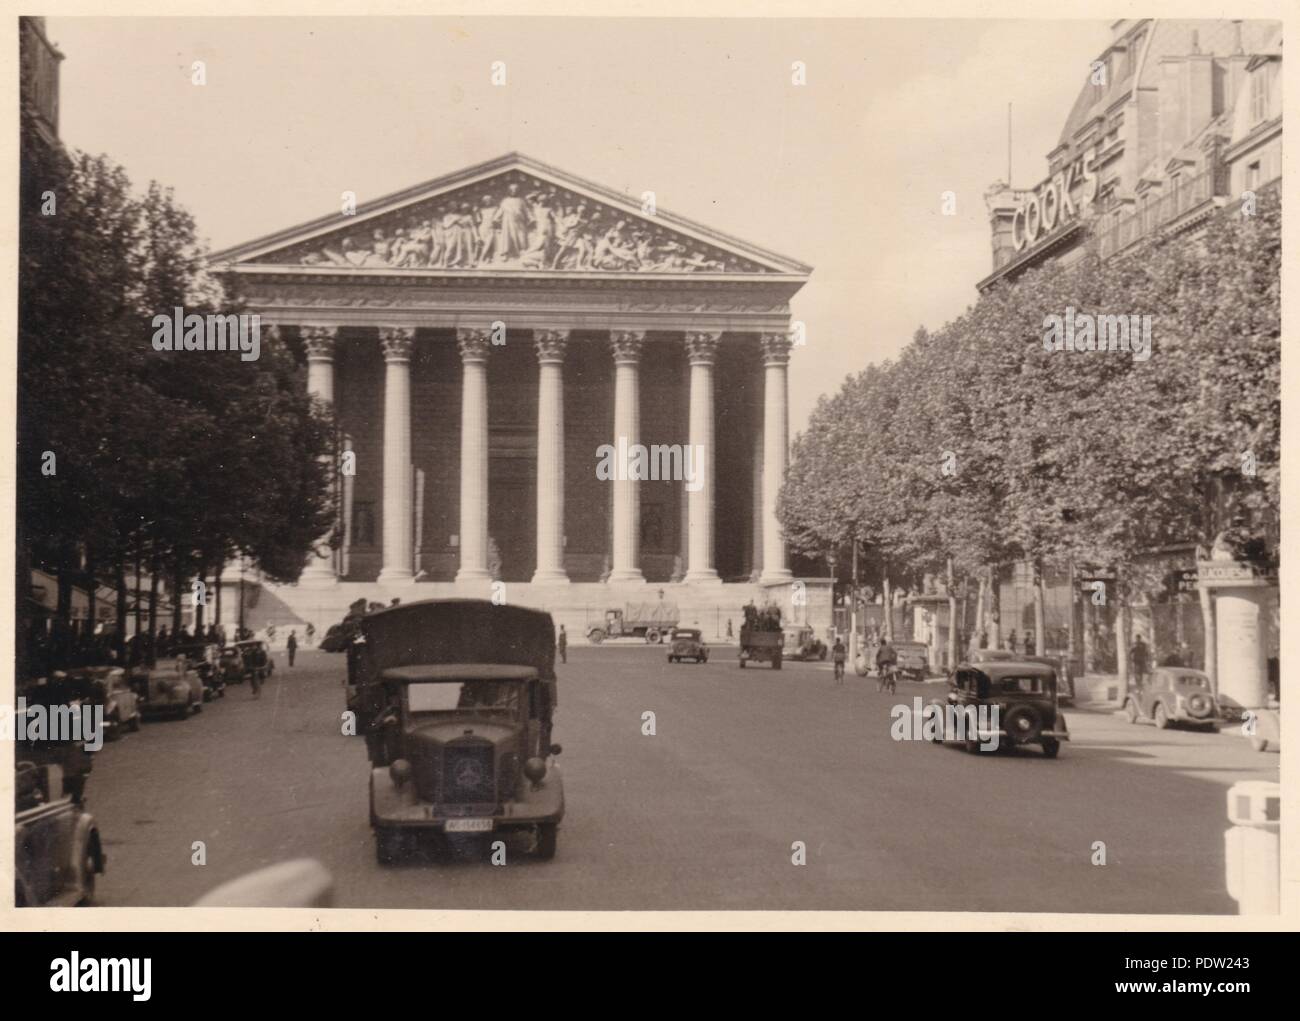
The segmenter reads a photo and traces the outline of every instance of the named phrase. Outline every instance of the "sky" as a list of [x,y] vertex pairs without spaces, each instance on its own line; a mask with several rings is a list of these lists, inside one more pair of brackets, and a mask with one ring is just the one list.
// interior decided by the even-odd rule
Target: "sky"
[[[1090,65],[1110,38],[1105,21],[432,18],[52,18],[47,31],[63,53],[60,133],[68,146],[112,157],[141,189],[151,178],[173,188],[214,251],[338,210],[345,189],[365,202],[514,150],[634,197],[653,190],[659,207],[809,264],[813,275],[790,306],[808,336],[790,364],[791,428],[801,430],[818,398],[867,365],[896,356],[920,325],[932,330],[960,315],[976,299],[975,283],[991,271],[990,234],[982,193],[1008,172],[1008,103],[1012,103],[1012,184],[1036,185]],[[491,83],[494,61],[505,61],[506,85]],[[191,83],[195,60],[206,63],[206,85]],[[956,215],[940,213],[946,191],[956,195]],[[807,84],[792,84],[794,61],[803,63]]]

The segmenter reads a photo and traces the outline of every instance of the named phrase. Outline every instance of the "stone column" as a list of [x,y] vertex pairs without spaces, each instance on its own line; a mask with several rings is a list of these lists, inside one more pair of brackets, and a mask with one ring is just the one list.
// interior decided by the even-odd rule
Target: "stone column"
[[379,583],[403,583],[413,580],[411,473],[410,362],[415,330],[405,327],[384,327],[379,331],[386,367],[384,408],[383,455],[382,568],[378,578]]
[[719,582],[714,563],[714,368],[721,332],[687,332],[685,338],[690,369],[689,412],[689,443],[693,480],[688,480],[688,568],[685,578],[687,582]]
[[788,394],[787,371],[791,343],[788,332],[762,334],[760,340],[765,364],[762,498],[763,568],[760,580],[764,584],[788,582],[793,578],[787,566],[784,537],[777,518],[777,503],[787,463],[788,433]]
[[[308,394],[332,405],[334,401],[334,358],[337,330],[330,326],[304,325],[299,329],[306,353]],[[337,582],[337,575],[333,563],[333,555],[328,546],[331,535],[328,533],[317,541],[318,548],[326,550],[323,554],[315,553],[311,554],[300,578],[300,583],[307,585],[328,585]]]
[[538,330],[533,334],[539,365],[537,460],[537,563],[532,583],[569,583],[564,563],[564,484],[565,480],[563,364],[569,335],[567,330]]
[[644,578],[639,566],[640,515],[639,510],[639,483],[625,477],[628,468],[627,453],[639,440],[639,363],[644,343],[644,331],[612,331],[610,339],[615,367],[614,448],[617,453],[617,473],[613,482],[613,506],[612,567],[608,582],[613,583],[643,582]]
[[463,370],[461,424],[460,549],[460,566],[456,576],[456,582],[491,580],[488,565],[488,416],[487,361],[490,348],[490,330],[483,328],[458,328],[457,335]]

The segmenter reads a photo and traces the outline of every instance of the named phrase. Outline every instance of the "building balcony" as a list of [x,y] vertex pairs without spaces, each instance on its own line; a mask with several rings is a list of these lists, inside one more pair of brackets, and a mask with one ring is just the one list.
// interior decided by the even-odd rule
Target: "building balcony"
[[1136,212],[1120,220],[1110,228],[1098,233],[1098,251],[1101,259],[1107,259],[1131,247],[1141,241],[1167,232],[1197,213],[1210,210],[1220,205],[1215,200],[1228,195],[1228,167],[1220,165],[1209,169],[1179,185],[1156,201],[1148,203]]

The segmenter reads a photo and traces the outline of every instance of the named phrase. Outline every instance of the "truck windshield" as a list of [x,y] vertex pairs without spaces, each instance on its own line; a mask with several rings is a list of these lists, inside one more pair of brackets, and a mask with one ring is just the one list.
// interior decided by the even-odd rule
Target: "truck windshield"
[[495,680],[468,680],[470,681],[411,684],[407,688],[408,708],[412,714],[421,716],[494,715],[517,717],[520,712],[523,685],[518,681]]

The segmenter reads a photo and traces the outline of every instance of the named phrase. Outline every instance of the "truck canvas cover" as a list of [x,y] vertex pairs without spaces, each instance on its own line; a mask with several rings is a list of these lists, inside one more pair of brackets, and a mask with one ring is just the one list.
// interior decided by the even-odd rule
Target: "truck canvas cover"
[[362,618],[359,625],[364,641],[364,655],[370,680],[377,680],[386,669],[414,665],[484,663],[532,666],[544,680],[554,680],[555,631],[550,614],[526,608],[494,604],[486,600],[450,599],[419,601],[378,611]]

